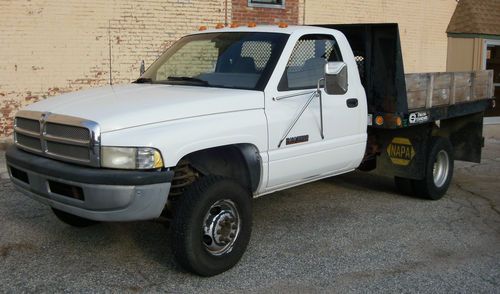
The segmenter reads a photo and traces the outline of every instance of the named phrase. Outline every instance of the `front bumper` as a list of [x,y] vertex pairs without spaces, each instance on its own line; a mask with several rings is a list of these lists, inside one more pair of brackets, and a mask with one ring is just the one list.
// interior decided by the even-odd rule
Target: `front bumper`
[[20,150],[13,146],[6,151],[6,162],[10,177],[16,188],[27,195],[54,208],[88,219],[100,221],[123,221],[144,220],[159,217],[166,203],[173,176],[173,171],[131,171],[91,168],[65,163],[31,154]]

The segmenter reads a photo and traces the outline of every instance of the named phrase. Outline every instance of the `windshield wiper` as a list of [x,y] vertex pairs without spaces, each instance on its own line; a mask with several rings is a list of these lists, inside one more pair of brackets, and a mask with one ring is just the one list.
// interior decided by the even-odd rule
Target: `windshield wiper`
[[183,76],[169,76],[167,79],[170,81],[180,81],[193,82],[207,86],[210,84],[206,81],[201,79],[191,77]]
[[151,78],[140,78],[135,81],[132,83],[151,83],[153,82]]

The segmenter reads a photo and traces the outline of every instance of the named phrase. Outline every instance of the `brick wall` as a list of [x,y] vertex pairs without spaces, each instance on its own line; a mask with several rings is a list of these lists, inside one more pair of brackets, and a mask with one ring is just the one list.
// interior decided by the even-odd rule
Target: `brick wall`
[[405,68],[405,72],[446,71],[447,41],[446,29],[456,6],[456,0],[403,0],[399,1],[377,0],[354,1],[350,0],[305,0],[305,23],[309,24],[332,23],[364,23],[391,22],[399,24]]
[[12,134],[12,117],[18,108],[53,95],[108,84],[109,80],[109,47],[108,30],[111,37],[113,83],[126,83],[138,77],[140,61],[144,59],[147,66],[156,59],[160,53],[182,35],[197,30],[201,24],[213,26],[217,23],[225,21],[225,5],[227,1],[229,18],[231,14],[231,1],[219,0],[147,0],[143,1],[129,0],[85,0],[51,0],[11,1],[1,0],[0,8],[0,140]]
[[299,24],[299,2],[303,2],[298,0],[285,0],[285,8],[270,8],[254,7],[248,6],[248,0],[232,0],[232,21],[238,23],[242,23],[255,22],[261,24],[274,24],[280,22],[285,22],[289,24]]
[[0,7],[0,134],[0,141],[12,133],[12,121],[15,111],[23,106],[57,94],[109,84],[109,60],[108,31],[111,38],[113,83],[127,83],[137,77],[141,59],[148,65],[157,58],[159,54],[181,36],[197,29],[199,25],[213,26],[220,22],[235,22],[243,24],[252,21],[259,23],[275,23],[283,21],[290,24],[315,23],[398,22],[400,26],[405,67],[408,72],[445,70],[447,41],[445,30],[456,5],[456,0],[404,0],[400,1],[374,0],[286,0],[285,8],[271,8],[249,7],[248,0],[86,0],[0,0]]

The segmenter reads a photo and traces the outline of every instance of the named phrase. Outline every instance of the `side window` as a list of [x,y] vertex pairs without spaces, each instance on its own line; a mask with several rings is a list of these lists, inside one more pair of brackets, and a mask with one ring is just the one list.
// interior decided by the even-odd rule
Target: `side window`
[[326,62],[337,61],[342,61],[342,59],[338,45],[333,36],[329,35],[304,35],[296,43],[286,67],[285,71],[279,83],[278,90],[283,91],[316,88],[318,80],[324,76],[324,67]]

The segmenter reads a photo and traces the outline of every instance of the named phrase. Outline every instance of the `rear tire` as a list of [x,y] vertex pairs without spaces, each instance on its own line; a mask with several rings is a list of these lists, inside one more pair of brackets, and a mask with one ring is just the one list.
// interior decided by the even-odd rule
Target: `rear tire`
[[250,193],[235,181],[216,176],[206,176],[193,183],[177,201],[171,226],[173,252],[176,260],[181,266],[187,270],[203,276],[211,276],[219,274],[233,267],[241,258],[248,244],[251,234],[252,214],[251,207],[252,203]]
[[76,227],[85,227],[93,225],[98,223],[97,221],[91,220],[84,218],[53,208],[52,209],[52,210],[56,217],[61,221],[69,225]]
[[437,200],[442,198],[448,190],[453,174],[454,164],[453,149],[449,140],[441,137],[434,137],[431,141],[428,152],[424,179],[420,180],[412,180],[412,186],[417,196],[433,200]]

